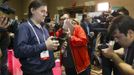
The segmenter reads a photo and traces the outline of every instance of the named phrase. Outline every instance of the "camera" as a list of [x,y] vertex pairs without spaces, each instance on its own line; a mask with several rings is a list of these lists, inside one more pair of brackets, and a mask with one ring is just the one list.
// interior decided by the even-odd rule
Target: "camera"
[[8,31],[14,33],[15,33],[16,29],[17,30],[19,22],[18,20],[12,19],[9,18],[8,23],[9,24]]
[[67,39],[67,34],[66,33],[62,33],[61,36],[57,37],[56,36],[51,40],[58,40],[60,45],[58,47],[56,51],[61,50],[62,46],[62,45]]
[[0,3],[0,11],[4,12],[2,13],[11,14],[15,14],[15,9],[12,8],[7,5],[8,0],[1,0]]
[[[3,3],[0,5],[0,11],[8,15],[11,14],[15,14],[15,9],[9,7],[6,3],[8,0],[4,0],[0,1]],[[7,23],[8,21],[9,27],[6,29],[10,32],[15,33],[16,30],[18,26],[19,22],[18,20],[14,19],[8,18]],[[3,21],[7,18],[5,17]]]
[[108,45],[106,43],[102,43],[102,44],[98,46],[99,51],[100,50],[103,49],[108,48]]
[[[18,27],[19,21],[15,18],[16,19],[10,18],[5,17],[3,20],[3,23],[7,18],[7,24],[9,25],[7,29],[3,29],[3,31],[7,31],[11,33],[15,33]],[[15,9],[12,8],[7,5],[8,0],[1,0],[0,3],[0,12],[4,12],[3,13],[8,15],[11,14],[15,14]],[[13,48],[13,42],[14,36],[11,36],[10,34],[10,42],[8,48],[11,49]]]
[[58,40],[60,45],[59,45],[57,50],[60,50],[62,48],[62,44],[67,40],[67,34],[65,33],[60,34],[63,35],[59,37]]
[[100,44],[98,47],[98,51],[99,50],[103,49],[108,48],[107,42],[111,39],[109,33],[108,33],[106,28],[94,28],[94,32],[95,31],[99,33],[101,33]]

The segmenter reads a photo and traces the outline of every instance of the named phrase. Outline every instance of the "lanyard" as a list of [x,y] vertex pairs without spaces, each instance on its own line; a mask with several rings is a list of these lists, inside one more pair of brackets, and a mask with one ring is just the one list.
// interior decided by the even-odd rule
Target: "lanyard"
[[124,57],[124,60],[126,63],[127,59],[126,61],[127,57],[128,49],[126,49]]
[[[39,44],[41,44],[41,43],[37,34],[35,30],[29,21],[28,22],[29,26],[31,27],[36,37]],[[45,37],[44,33],[43,28],[41,28],[43,32],[43,37],[45,42]]]

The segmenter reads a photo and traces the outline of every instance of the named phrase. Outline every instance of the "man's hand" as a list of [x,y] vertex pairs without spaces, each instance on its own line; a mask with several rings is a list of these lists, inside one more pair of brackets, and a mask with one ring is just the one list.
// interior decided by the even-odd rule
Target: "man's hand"
[[3,16],[1,16],[0,19],[0,28],[3,29],[7,29],[9,25],[8,22],[8,18]]
[[45,42],[47,49],[48,50],[57,50],[57,48],[59,45],[59,41],[55,39],[54,38],[53,40],[54,36],[50,36]]
[[104,49],[102,49],[102,53],[105,57],[110,58],[112,58],[115,53],[114,52],[112,46],[109,45],[109,47]]
[[67,41],[64,41],[62,45],[63,46],[61,47],[65,49],[67,46]]
[[71,32],[69,28],[68,29],[66,33],[68,38],[72,37],[71,36]]

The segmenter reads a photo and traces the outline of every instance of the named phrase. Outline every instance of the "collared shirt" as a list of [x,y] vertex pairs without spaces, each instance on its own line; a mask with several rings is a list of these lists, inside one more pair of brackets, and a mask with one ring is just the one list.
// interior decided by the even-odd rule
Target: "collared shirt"
[[134,42],[127,48],[127,52],[125,54],[125,59],[124,60],[127,64],[132,65],[133,68],[134,66]]
[[90,36],[90,29],[87,22],[84,21],[87,32],[88,33],[86,34]]
[[40,24],[37,24],[32,18],[31,20],[34,24],[36,26],[41,29],[42,28]]
[[[49,36],[49,34],[46,28],[43,28],[43,32],[42,29],[38,28],[31,20],[27,20],[29,21],[27,22],[25,22],[19,25],[18,30],[16,33],[14,44],[14,52],[16,57],[19,58],[20,62],[22,65],[22,67],[21,67],[23,71],[23,72],[28,73],[33,73],[37,74],[35,73],[46,72],[47,70],[51,70],[54,65],[54,60],[53,51],[49,51],[50,59],[46,61],[47,60],[41,60],[40,57],[40,53],[45,50],[46,50],[45,40],[44,39],[43,35],[45,35],[45,39],[47,39]],[[37,35],[39,38],[39,40],[40,44],[39,44],[37,39],[36,36],[33,31],[28,22],[31,22],[30,23],[34,29],[37,34]]]

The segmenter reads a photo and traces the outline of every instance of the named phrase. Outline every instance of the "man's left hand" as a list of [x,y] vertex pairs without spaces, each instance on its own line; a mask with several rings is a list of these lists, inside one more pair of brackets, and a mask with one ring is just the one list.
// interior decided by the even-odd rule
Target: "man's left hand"
[[1,16],[0,19],[0,28],[3,29],[7,29],[9,25],[8,22],[8,17]]
[[112,46],[107,47],[109,48],[102,49],[102,53],[105,57],[110,58],[112,58],[113,54],[115,54],[113,50]]

